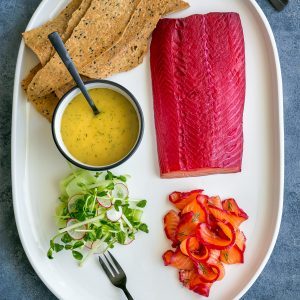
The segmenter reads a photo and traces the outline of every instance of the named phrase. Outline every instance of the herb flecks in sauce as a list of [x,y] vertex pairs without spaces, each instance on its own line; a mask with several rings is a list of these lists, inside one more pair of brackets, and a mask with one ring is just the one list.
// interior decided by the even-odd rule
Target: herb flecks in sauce
[[101,88],[89,90],[90,95],[101,112],[99,115],[95,116],[82,94],[78,95],[70,102],[63,115],[61,125],[61,134],[66,147],[73,156],[80,161],[86,164],[97,166],[105,166],[117,162],[128,154],[136,142],[139,130],[139,122],[136,110],[127,98],[119,93],[109,89]]

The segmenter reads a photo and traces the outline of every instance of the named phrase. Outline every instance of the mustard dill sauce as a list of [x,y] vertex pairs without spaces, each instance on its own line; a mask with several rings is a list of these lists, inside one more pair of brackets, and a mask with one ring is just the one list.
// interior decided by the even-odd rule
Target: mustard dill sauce
[[77,95],[68,105],[63,114],[61,124],[61,133],[63,141],[69,152],[78,160],[86,164],[94,166],[104,166],[112,164],[124,158],[131,150],[134,146],[137,140],[139,132],[139,120],[135,109],[128,99],[119,93],[110,89],[102,88],[97,88],[89,91],[90,94],[98,109],[101,111],[99,115],[95,116],[92,110],[82,94]]

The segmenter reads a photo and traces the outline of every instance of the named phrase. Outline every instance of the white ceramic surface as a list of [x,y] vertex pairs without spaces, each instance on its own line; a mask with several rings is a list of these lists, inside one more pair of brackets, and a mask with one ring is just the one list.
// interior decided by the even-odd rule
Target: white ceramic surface
[[[282,87],[279,60],[273,34],[265,17],[254,0],[189,0],[191,8],[172,16],[181,17],[196,13],[206,13],[212,11],[235,11],[240,13],[245,34],[247,75],[247,88],[244,118],[244,132],[245,136],[243,168],[242,173],[226,175],[215,175],[206,177],[163,180],[159,178],[152,105],[152,97],[148,55],[144,63],[130,72],[114,76],[110,79],[123,85],[131,91],[140,102],[145,116],[145,136],[138,150],[130,160],[114,171],[118,173],[128,173],[132,175],[129,185],[132,196],[145,197],[150,201],[143,219],[149,224],[150,234],[139,234],[136,241],[128,246],[118,247],[113,252],[120,262],[128,276],[128,288],[136,299],[150,300],[169,299],[175,300],[190,299],[199,299],[199,296],[182,287],[175,269],[163,266],[161,255],[170,245],[163,233],[162,217],[171,206],[166,199],[167,194],[175,190],[189,190],[203,187],[209,195],[219,194],[222,198],[233,196],[249,215],[249,220],[241,226],[248,238],[244,265],[226,267],[226,277],[221,281],[216,283],[211,290],[211,299],[232,299],[241,297],[253,283],[264,267],[273,249],[278,233],[281,218],[283,199],[283,126]],[[52,140],[50,124],[38,114],[27,101],[20,85],[20,81],[37,61],[33,54],[21,43],[15,77],[12,136],[12,172],[14,207],[16,220],[21,241],[28,257],[36,272],[54,294],[61,299],[125,299],[120,291],[111,285],[100,268],[96,258],[92,258],[84,267],[79,268],[69,253],[59,253],[54,260],[48,260],[46,256],[50,238],[56,231],[53,216],[59,191],[57,182],[70,172],[65,160],[56,148]],[[63,7],[66,1],[52,0],[44,0],[39,7],[28,25],[28,29],[42,24]]]

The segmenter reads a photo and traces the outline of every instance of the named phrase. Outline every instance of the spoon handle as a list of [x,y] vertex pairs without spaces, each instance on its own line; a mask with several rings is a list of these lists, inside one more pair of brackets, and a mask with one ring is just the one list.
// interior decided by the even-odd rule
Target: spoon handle
[[290,1],[286,0],[269,0],[269,1],[277,11],[282,11],[288,3]]
[[95,115],[99,114],[99,111],[95,105],[86,88],[77,70],[75,65],[72,60],[61,38],[58,33],[59,32],[54,32],[50,34],[49,33],[48,37],[51,43],[60,57],[66,67],[79,88],[91,107],[92,108]]

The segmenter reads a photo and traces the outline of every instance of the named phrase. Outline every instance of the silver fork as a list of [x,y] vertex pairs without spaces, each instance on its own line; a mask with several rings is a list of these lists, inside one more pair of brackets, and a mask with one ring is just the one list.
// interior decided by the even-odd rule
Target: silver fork
[[[109,251],[107,251],[114,264],[114,267],[113,265],[106,256],[104,253],[103,255],[105,259],[106,260],[102,259],[99,255],[99,261],[101,265],[107,276],[113,285],[121,289],[122,289],[126,296],[128,300],[133,300],[133,298],[130,294],[126,287],[127,278],[125,273],[122,268],[117,261]],[[108,264],[111,270],[111,272],[107,266],[106,265]]]

